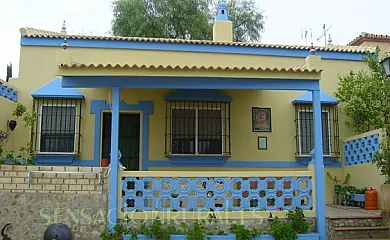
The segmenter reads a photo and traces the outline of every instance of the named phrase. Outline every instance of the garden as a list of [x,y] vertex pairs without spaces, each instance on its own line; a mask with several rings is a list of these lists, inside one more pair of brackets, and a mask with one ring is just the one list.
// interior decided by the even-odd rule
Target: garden
[[171,224],[166,224],[160,219],[156,219],[149,225],[143,223],[138,227],[127,227],[121,224],[117,224],[112,231],[108,231],[101,234],[101,240],[138,240],[136,239],[149,240],[155,239],[162,240],[201,240],[206,239],[213,240],[217,239],[220,240],[245,240],[276,239],[281,240],[304,239],[316,239],[317,234],[308,234],[309,230],[309,224],[307,223],[302,210],[298,208],[296,210],[287,212],[287,221],[281,220],[277,217],[264,220],[271,222],[269,230],[263,232],[255,227],[251,228],[243,225],[235,224],[230,225],[228,233],[220,229],[219,226],[212,217],[205,220],[195,220],[192,224],[182,223],[179,226]]
[[7,126],[5,130],[0,129],[0,165],[8,164],[11,165],[34,165],[35,155],[31,150],[30,141],[28,141],[20,146],[18,149],[20,151],[16,152],[15,150],[5,150],[10,148],[7,144],[13,132],[18,125],[18,120],[22,118],[23,127],[30,129],[33,127],[37,119],[37,113],[28,113],[25,105],[18,103],[13,113],[13,119],[8,120]]
[[351,176],[350,174],[347,174],[344,179],[338,179],[335,175],[334,177],[327,171],[327,176],[330,180],[334,182],[334,205],[351,206],[365,208],[366,196],[366,191],[370,197],[371,191],[374,195],[377,190],[369,189],[366,187],[362,188],[358,188],[349,184]]

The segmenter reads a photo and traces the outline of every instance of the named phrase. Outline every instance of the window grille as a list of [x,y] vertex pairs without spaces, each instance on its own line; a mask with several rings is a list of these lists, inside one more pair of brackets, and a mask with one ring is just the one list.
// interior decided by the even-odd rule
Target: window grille
[[33,104],[33,110],[37,113],[38,118],[32,130],[31,137],[31,141],[32,149],[37,153],[71,153],[80,154],[80,140],[82,99],[57,99],[35,98]]
[[218,155],[231,155],[230,145],[231,147],[230,128],[230,102],[215,102],[193,101],[166,101],[166,108],[165,135],[165,154],[171,154]]
[[[314,148],[314,130],[313,119],[314,119],[312,106],[305,104],[297,104],[295,106],[296,112],[295,116],[296,132],[296,156],[304,156],[309,155]],[[322,105],[322,128],[323,150],[323,154],[329,156],[339,156],[339,129],[338,114],[338,110],[337,106],[329,105]]]

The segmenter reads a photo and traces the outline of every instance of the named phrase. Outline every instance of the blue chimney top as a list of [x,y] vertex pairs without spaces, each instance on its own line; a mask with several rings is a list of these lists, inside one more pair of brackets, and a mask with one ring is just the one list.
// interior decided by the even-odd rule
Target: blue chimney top
[[218,11],[217,15],[216,20],[224,21],[228,21],[227,8],[227,4],[223,1],[221,1],[217,6],[217,11]]

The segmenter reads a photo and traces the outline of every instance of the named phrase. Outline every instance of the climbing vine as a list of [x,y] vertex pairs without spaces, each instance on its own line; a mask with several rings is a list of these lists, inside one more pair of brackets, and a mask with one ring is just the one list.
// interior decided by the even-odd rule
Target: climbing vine
[[[7,130],[0,130],[0,165],[4,164],[17,165],[30,165],[34,164],[35,156],[31,150],[29,141],[23,144],[19,148],[17,153],[15,150],[7,150],[6,145],[12,135],[10,131],[11,126],[8,126],[11,124],[7,124]],[[13,116],[15,116],[15,120],[10,120],[13,121],[12,126],[13,130],[16,126],[16,119],[22,118],[24,123],[24,127],[31,129],[37,119],[37,113],[33,112],[28,114],[26,106],[20,103],[19,102],[13,112]]]

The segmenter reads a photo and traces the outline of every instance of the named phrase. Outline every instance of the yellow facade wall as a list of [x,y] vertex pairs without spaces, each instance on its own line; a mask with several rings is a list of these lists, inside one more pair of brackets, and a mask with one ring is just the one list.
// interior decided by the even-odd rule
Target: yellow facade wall
[[[304,92],[292,91],[224,91],[224,93],[232,97],[232,120],[236,127],[232,127],[232,151],[238,153],[233,153],[232,160],[290,160],[294,158],[295,149],[294,136],[294,108],[291,102]],[[179,65],[194,65],[198,64],[215,66],[219,65],[228,66],[265,66],[290,68],[304,64],[304,59],[296,58],[227,54],[169,52],[161,51],[159,57],[151,57],[152,51],[107,49],[72,48],[72,57],[83,63],[125,63]],[[21,52],[19,78],[12,83],[20,88],[19,95],[19,101],[31,109],[32,103],[31,93],[43,86],[55,78],[57,69],[56,57],[58,53],[58,48],[50,47],[32,47],[21,46]],[[136,90],[124,89],[121,96],[128,104],[140,101],[154,101],[154,114],[151,118],[150,133],[157,131],[163,132],[163,111],[164,107],[163,97],[169,90]],[[347,74],[351,70],[359,70],[364,68],[364,63],[356,61],[322,60],[321,88],[330,95],[337,89],[337,75]],[[273,133],[261,133],[269,138],[269,150],[259,152],[256,147],[258,133],[251,133],[251,106],[272,107],[272,117]],[[83,106],[82,116],[85,123],[94,121],[93,115],[89,114],[90,100],[95,99],[103,99],[108,100],[110,92],[106,89],[79,89],[85,96],[86,100]],[[82,143],[81,159],[93,159],[92,142],[83,138]],[[340,139],[354,134],[344,124],[345,118],[340,114]],[[93,124],[83,124],[82,132],[85,137],[93,134]],[[162,153],[151,152],[150,159],[163,160]],[[151,140],[150,148],[162,141],[163,135],[155,140]],[[253,149],[249,150],[250,145],[245,143],[248,138],[253,142]],[[278,151],[278,145],[282,141],[284,151]],[[27,133],[21,133],[20,137],[25,137]]]
[[374,47],[378,46],[380,49],[380,57],[383,57],[386,53],[390,52],[390,43],[388,42],[377,42],[368,40],[368,41],[363,42],[359,45],[362,46],[374,46]]
[[[224,90],[223,93],[232,97],[231,112],[232,156],[229,160],[238,161],[295,161],[295,140],[294,107],[291,102],[303,93],[298,91],[252,91]],[[180,66],[187,65],[254,67],[262,66],[266,67],[291,68],[305,64],[305,60],[301,58],[261,56],[250,55],[178,52],[129,50],[115,49],[103,49],[71,48],[72,58],[81,63],[108,63],[147,64]],[[53,80],[58,70],[56,59],[59,48],[21,46],[19,78],[14,80],[13,84],[19,87],[19,101],[27,106],[31,111],[32,103],[31,93]],[[141,89],[121,89],[121,98],[128,104],[136,104],[140,101],[154,101],[154,114],[150,116],[149,133],[149,160],[165,160],[164,151],[165,104],[163,97],[173,90]],[[85,96],[82,112],[82,124],[81,153],[79,159],[84,160],[89,160],[93,159],[94,114],[90,114],[90,101],[94,99],[110,101],[110,89],[79,89]],[[365,68],[364,63],[357,61],[335,60],[321,60],[322,73],[321,78],[321,89],[331,95],[337,90],[337,76],[346,74],[350,71],[357,71]],[[253,107],[270,107],[272,112],[272,133],[252,133],[251,113]],[[341,113],[339,117],[340,129],[340,140],[355,133],[344,124],[346,119]],[[268,136],[268,150],[260,152],[257,148],[257,136]],[[326,198],[328,204],[332,201],[333,185],[326,180]],[[28,131],[17,131],[14,138],[20,141],[29,137]],[[342,168],[325,168],[336,176],[342,177]],[[180,168],[159,168],[157,170],[180,170]],[[241,171],[246,168],[232,169],[225,170]],[[261,170],[279,170],[275,168],[267,169],[262,168]],[[204,170],[206,169],[190,168],[194,170]],[[218,168],[206,168],[215,170]]]

